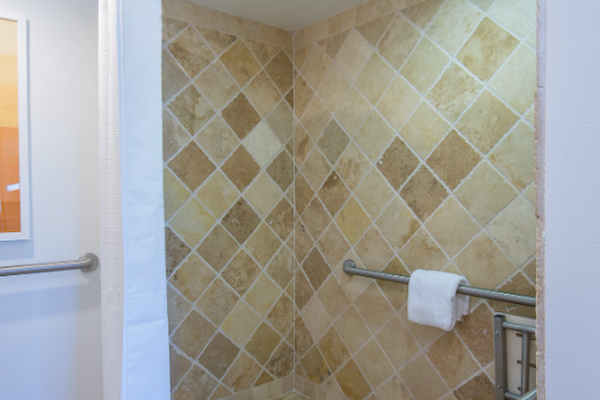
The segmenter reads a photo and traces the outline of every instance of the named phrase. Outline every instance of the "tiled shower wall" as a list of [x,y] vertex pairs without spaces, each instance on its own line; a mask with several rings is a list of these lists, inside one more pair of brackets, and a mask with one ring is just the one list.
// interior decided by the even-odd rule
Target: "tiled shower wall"
[[295,325],[296,374],[353,399],[399,400],[491,399],[494,395],[492,313],[499,310],[534,317],[534,310],[473,299],[472,313],[450,333],[413,324],[406,317],[407,287],[343,274],[342,260],[352,257],[360,267],[402,274],[419,269],[440,270],[462,274],[475,286],[531,295],[535,293],[535,273],[534,100],[536,85],[536,0],[431,0],[385,16],[371,1],[295,33],[295,102],[296,211],[299,217],[295,230],[297,262],[295,301],[298,310]]
[[292,38],[290,33],[180,1],[167,1],[164,5],[163,38],[164,176],[171,359],[171,380],[174,400],[222,398],[291,375],[293,368],[293,147]]

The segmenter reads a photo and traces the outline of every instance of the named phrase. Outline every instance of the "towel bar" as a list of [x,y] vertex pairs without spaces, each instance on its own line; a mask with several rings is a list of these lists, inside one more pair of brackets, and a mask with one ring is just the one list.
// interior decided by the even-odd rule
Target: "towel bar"
[[[510,303],[533,307],[537,306],[535,297],[497,291],[467,286],[459,286],[457,293],[477,297],[500,301]],[[343,266],[343,271],[349,275],[357,275],[382,280],[408,284],[410,280],[409,276],[398,275],[388,273],[357,268],[354,260],[345,260]]]
[[91,272],[99,266],[99,259],[94,253],[86,253],[81,256],[79,260],[38,264],[0,267],[0,277],[6,276],[27,274],[59,271],[79,269],[85,272]]

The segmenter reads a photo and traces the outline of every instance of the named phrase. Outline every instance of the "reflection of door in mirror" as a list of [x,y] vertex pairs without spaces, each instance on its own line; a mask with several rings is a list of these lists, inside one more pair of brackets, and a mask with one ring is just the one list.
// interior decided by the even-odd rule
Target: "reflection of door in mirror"
[[12,20],[0,19],[0,233],[7,232],[19,232],[21,228],[20,207],[19,152],[18,84],[17,35],[17,22]]

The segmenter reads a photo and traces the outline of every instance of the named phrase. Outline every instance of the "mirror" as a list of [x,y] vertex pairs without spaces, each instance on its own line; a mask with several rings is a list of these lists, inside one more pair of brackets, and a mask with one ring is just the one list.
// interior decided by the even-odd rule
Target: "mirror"
[[27,33],[26,20],[22,17],[0,11],[0,241],[29,239],[29,232],[30,224],[28,168],[28,142],[27,59]]

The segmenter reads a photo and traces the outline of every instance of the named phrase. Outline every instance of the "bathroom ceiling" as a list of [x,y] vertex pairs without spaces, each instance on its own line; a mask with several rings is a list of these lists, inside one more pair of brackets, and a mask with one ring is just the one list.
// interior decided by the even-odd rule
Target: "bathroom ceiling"
[[191,0],[197,4],[202,5],[238,16],[251,19],[288,30],[297,30],[306,26],[361,3],[366,0],[246,0]]

